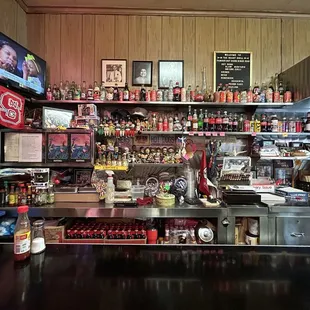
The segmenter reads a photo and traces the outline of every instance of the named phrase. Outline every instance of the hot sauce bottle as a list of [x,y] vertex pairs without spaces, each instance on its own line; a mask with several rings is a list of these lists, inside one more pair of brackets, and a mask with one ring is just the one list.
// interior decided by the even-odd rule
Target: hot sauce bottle
[[21,261],[25,260],[30,257],[31,234],[31,227],[30,222],[28,216],[28,210],[29,210],[28,206],[19,206],[17,210],[18,214],[18,218],[16,224],[14,234],[14,257],[15,261]]

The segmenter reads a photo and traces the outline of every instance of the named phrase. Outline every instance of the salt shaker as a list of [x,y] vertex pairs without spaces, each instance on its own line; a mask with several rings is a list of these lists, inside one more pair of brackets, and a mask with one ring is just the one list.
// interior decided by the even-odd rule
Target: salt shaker
[[33,221],[32,234],[31,253],[32,254],[37,254],[42,253],[45,249],[46,248],[44,234],[44,220],[38,220],[34,222]]

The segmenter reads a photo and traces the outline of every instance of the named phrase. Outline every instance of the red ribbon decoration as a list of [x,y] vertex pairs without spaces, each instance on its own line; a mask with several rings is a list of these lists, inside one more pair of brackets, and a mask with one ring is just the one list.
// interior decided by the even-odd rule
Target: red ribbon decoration
[[20,129],[24,128],[24,108],[25,102],[25,98],[16,93],[4,87],[0,86],[0,125],[13,129]]

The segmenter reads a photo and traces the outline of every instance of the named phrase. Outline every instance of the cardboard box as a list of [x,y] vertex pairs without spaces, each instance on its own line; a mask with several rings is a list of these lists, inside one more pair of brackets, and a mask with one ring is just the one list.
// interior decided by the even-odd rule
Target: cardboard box
[[58,226],[59,220],[52,220],[50,221],[45,221],[44,228],[45,241],[47,244],[54,243],[61,243],[63,242],[64,236],[65,227],[64,225]]
[[97,118],[97,108],[95,104],[79,104],[78,107],[78,116],[96,116]]
[[307,192],[302,191],[302,190],[290,187],[282,187],[278,188],[277,188],[275,192],[280,195],[285,197],[286,201],[286,202],[299,203],[308,204],[308,201],[309,197]]

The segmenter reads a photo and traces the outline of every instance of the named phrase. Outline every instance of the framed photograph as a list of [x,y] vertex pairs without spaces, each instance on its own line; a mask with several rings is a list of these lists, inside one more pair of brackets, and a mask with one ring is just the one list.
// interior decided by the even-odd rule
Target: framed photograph
[[74,114],[74,111],[47,107],[43,107],[42,116],[42,128],[45,129],[57,128],[59,126],[66,127],[64,128],[68,128],[70,127],[70,123]]
[[141,85],[148,86],[152,86],[152,82],[153,62],[151,61],[133,61],[132,64],[132,85],[135,86],[143,86]]
[[69,159],[69,141],[68,134],[66,133],[49,133],[51,134],[47,134],[47,161],[52,162],[59,162],[68,161]]
[[75,169],[74,172],[74,176],[75,184],[79,186],[84,186],[91,185],[91,183],[92,169],[87,169],[79,170]]
[[179,87],[184,87],[184,61],[182,60],[159,60],[158,63],[158,87],[161,88],[167,88],[169,87],[169,83],[172,79],[173,86],[175,86],[176,82],[179,82]]
[[123,60],[117,59],[114,60],[110,59],[103,59],[101,60],[102,66],[102,81],[105,81],[105,86],[108,87],[114,87],[116,83],[119,87],[124,87],[126,82],[127,82],[127,60]]
[[82,133],[79,133],[75,134],[71,134],[70,137],[70,144],[71,148],[70,155],[70,159],[76,162],[82,162],[91,161],[91,134],[86,133],[86,134]]

